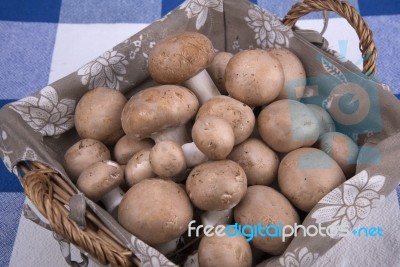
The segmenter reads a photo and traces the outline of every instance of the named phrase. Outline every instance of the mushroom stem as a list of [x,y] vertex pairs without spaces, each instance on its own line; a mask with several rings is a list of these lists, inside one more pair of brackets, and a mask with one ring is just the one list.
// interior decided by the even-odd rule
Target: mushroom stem
[[154,248],[158,250],[158,251],[164,255],[166,255],[170,253],[175,251],[178,245],[180,238],[181,237],[179,237],[170,241],[160,244],[154,245]]
[[206,211],[205,213],[201,214],[201,219],[202,223],[204,226],[209,225],[216,226],[214,225],[230,224],[232,220],[233,216],[233,209],[225,209],[227,210],[215,211]]
[[201,105],[205,102],[211,98],[216,96],[221,95],[218,89],[215,85],[208,73],[205,69],[200,72],[194,76],[184,82],[183,81],[184,87],[185,86],[193,92],[197,97]]
[[101,199],[101,201],[104,205],[107,211],[114,217],[116,217],[117,213],[118,207],[121,201],[124,194],[124,193],[120,187],[117,187],[112,190],[104,195]]
[[190,142],[192,143],[187,143],[182,145],[182,149],[184,153],[184,155],[186,162],[187,167],[193,167],[198,165],[208,160],[207,156],[202,152],[201,152],[195,144],[194,142]]
[[187,133],[185,125],[180,126],[166,129],[160,132],[151,134],[151,138],[156,142],[154,143],[159,143],[159,142],[168,140],[169,141],[173,141],[180,145],[182,145],[189,142],[190,141]]

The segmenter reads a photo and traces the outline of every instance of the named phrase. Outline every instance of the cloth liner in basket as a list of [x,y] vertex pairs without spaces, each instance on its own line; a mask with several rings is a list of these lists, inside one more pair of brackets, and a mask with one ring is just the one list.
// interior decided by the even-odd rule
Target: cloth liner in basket
[[[337,129],[351,137],[362,146],[357,163],[357,174],[327,195],[316,205],[303,222],[304,226],[320,224],[325,227],[332,225],[345,225],[351,230],[362,222],[399,184],[400,178],[397,156],[400,152],[400,103],[384,86],[366,75],[349,62],[343,62],[330,53],[311,43],[303,36],[284,24],[272,14],[247,1],[224,0],[188,0],[167,15],[80,68],[75,72],[45,87],[34,94],[3,107],[0,112],[2,157],[5,165],[19,177],[29,198],[33,198],[27,189],[30,169],[34,171],[39,165],[39,175],[46,175],[70,186],[69,194],[74,196],[78,191],[67,176],[62,164],[64,152],[79,139],[74,127],[73,115],[77,102],[84,93],[99,86],[109,87],[129,95],[139,86],[149,79],[147,64],[149,51],[160,39],[174,32],[189,31],[198,31],[209,37],[217,50],[235,53],[244,49],[276,47],[287,47],[303,61],[308,76],[305,103],[317,104],[328,109],[336,123]],[[85,198],[86,205],[118,239],[129,250],[140,260],[143,266],[172,266],[176,264],[125,230],[99,206]],[[310,266],[340,240],[339,236],[333,237],[325,236],[305,237],[299,232],[282,256],[270,258],[266,266],[287,266],[307,256],[306,266]],[[55,221],[50,220],[49,228],[57,233],[57,237],[65,243],[77,243],[51,223]],[[61,221],[70,221],[79,232],[79,226],[84,229],[84,222],[73,222],[67,211]],[[115,265],[123,265],[106,257],[101,262]],[[70,204],[71,213],[76,213],[82,205]],[[28,162],[21,172],[21,162]],[[356,107],[355,113],[345,111]],[[78,243],[84,251],[86,245]],[[68,250],[63,255],[68,259]],[[310,3],[321,1],[306,1]]]

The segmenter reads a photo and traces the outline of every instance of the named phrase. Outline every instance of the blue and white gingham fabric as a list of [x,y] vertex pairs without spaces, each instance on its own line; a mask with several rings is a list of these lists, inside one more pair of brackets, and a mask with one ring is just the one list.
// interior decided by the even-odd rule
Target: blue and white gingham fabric
[[[116,44],[122,41],[182,3],[182,0],[116,0],[112,1],[102,0],[0,0],[0,107],[9,102],[26,96],[75,70]],[[18,180],[0,163],[0,266],[65,266],[56,242],[52,238],[50,233],[42,231],[21,216],[25,198]],[[377,75],[378,80],[391,86],[395,95],[400,99],[400,59],[398,47],[400,43],[400,0],[350,0],[349,2],[360,12],[372,30],[378,50]],[[363,66],[358,47],[358,38],[346,21],[332,14],[325,37],[329,40],[331,46],[358,65]],[[253,2],[281,17],[285,15],[295,0],[253,0]],[[321,14],[310,14],[297,23],[300,27],[319,30],[323,26]]]

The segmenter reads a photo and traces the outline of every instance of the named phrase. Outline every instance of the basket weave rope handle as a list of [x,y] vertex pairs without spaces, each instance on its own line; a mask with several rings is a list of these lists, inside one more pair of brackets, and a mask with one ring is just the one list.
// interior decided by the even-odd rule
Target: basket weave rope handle
[[346,2],[339,0],[304,0],[303,2],[299,2],[293,5],[291,9],[283,19],[283,23],[288,26],[293,27],[299,18],[314,11],[332,11],[346,19],[355,30],[360,40],[359,48],[362,54],[364,62],[363,63],[363,73],[370,77],[373,77],[376,71],[376,64],[377,50],[373,38],[373,33],[363,19],[354,8]]

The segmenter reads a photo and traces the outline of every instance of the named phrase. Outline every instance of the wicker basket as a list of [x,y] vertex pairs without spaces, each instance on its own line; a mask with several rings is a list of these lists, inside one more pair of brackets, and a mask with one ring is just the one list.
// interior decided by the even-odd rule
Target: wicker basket
[[[133,253],[90,209],[86,209],[85,216],[87,223],[85,229],[71,218],[68,206],[70,202],[71,197],[78,193],[55,171],[50,166],[46,166],[38,162],[24,162],[19,165],[20,170],[23,174],[22,183],[26,195],[48,221],[50,229],[68,243],[73,244],[96,259],[102,264],[109,264],[112,266],[136,266],[140,265],[140,261]],[[364,58],[364,68],[363,72],[370,77],[374,76],[375,70],[376,52],[371,31],[355,9],[344,2],[336,0],[323,1],[305,0],[304,2],[295,4],[283,20],[284,24],[293,27],[297,20],[302,16],[314,11],[333,11],[345,18],[357,32],[360,40],[360,49]],[[77,263],[71,262],[70,258],[67,258],[67,262],[72,265]]]

